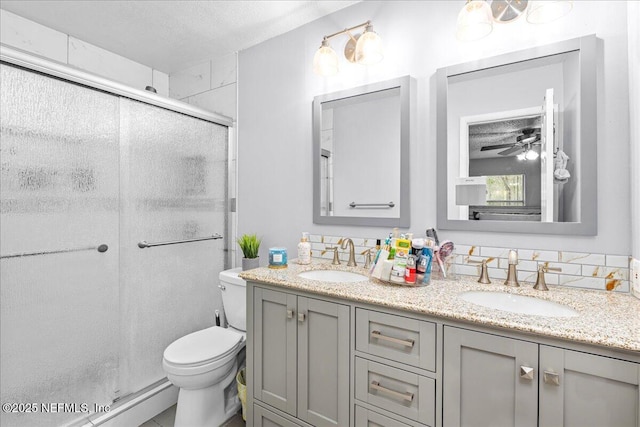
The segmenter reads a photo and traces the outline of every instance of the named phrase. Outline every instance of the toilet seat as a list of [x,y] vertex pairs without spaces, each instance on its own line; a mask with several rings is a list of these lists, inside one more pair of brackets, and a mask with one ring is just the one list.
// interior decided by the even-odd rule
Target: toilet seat
[[176,340],[165,349],[163,364],[178,368],[195,367],[204,365],[217,364],[213,362],[222,361],[230,356],[234,357],[238,348],[243,341],[243,336],[237,332],[217,326],[214,326],[209,328],[191,333]]

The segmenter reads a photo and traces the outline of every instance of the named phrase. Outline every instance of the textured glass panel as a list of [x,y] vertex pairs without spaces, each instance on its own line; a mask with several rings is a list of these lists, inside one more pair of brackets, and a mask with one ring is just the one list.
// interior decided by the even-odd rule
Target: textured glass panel
[[224,240],[213,240],[139,249],[137,243],[144,240],[150,243],[188,239],[225,233],[227,221],[227,171],[228,131],[225,127],[134,101],[122,99],[121,106],[122,176],[121,248],[122,254],[121,274],[123,310],[123,362],[121,377],[123,393],[133,392],[164,377],[162,362],[163,350],[174,340],[188,333],[213,325],[215,309],[221,309],[220,293],[217,287],[219,272],[224,269]]
[[111,404],[117,385],[119,342],[118,234],[119,206],[118,98],[93,90],[3,64],[0,68],[1,75],[0,118],[0,255],[5,256],[18,253],[81,248],[107,244],[110,250],[102,254],[94,250],[0,259],[1,296],[0,300],[2,404],[14,402],[88,404],[87,408],[71,406],[52,413],[27,414],[2,413],[0,424],[15,426],[59,425],[86,415],[81,410],[93,411],[93,404]]

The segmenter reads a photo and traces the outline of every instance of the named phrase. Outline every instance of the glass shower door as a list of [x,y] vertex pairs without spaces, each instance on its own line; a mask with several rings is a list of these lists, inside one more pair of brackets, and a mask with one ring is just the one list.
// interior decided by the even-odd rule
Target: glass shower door
[[172,341],[191,332],[214,325],[214,311],[222,307],[217,275],[225,268],[225,239],[207,240],[141,248],[137,245],[143,241],[151,244],[196,239],[225,233],[227,229],[227,172],[228,128],[181,114],[127,99],[121,99],[121,200],[121,262],[122,340],[121,391],[123,395],[136,391],[166,377],[162,367],[163,351]]
[[[0,67],[1,76],[0,119],[0,284],[0,373],[2,381],[1,403],[36,403],[36,413],[23,412],[30,407],[15,407],[16,413],[2,411],[0,424],[15,426],[61,425],[87,415],[94,410],[94,404],[111,404],[117,388],[120,348],[119,275],[119,101],[117,97],[2,63]],[[106,252],[96,250],[101,245],[109,246]],[[69,404],[64,407],[50,405],[56,403]]]

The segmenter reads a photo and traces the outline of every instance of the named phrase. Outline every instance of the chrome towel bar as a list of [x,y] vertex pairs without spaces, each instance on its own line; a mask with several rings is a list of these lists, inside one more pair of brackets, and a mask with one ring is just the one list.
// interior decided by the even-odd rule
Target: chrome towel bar
[[108,245],[102,244],[97,246],[77,248],[73,249],[66,249],[46,251],[34,252],[29,252],[12,254],[6,255],[0,255],[0,259],[17,258],[30,256],[43,255],[55,254],[73,252],[93,250],[97,250],[98,252],[103,253],[108,250]]
[[395,206],[394,202],[384,203],[371,203],[367,204],[351,202],[349,205],[352,208],[364,207],[385,208],[392,208]]
[[142,249],[145,248],[159,246],[178,244],[195,242],[199,241],[212,240],[222,239],[223,236],[219,234],[213,234],[215,235],[205,237],[190,239],[170,241],[165,242],[149,243],[145,241],[138,242],[138,247]]

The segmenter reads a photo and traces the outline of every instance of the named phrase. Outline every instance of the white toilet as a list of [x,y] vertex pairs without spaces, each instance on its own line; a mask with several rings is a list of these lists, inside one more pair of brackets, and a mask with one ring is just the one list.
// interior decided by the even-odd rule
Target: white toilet
[[240,407],[235,381],[236,372],[244,363],[244,352],[246,333],[246,282],[238,277],[241,267],[220,272],[219,277],[222,300],[226,318],[229,324],[229,328],[215,326],[189,334],[176,340],[165,349],[163,359],[163,367],[168,379],[180,389],[178,398],[175,427],[208,426],[217,427],[237,412]]

